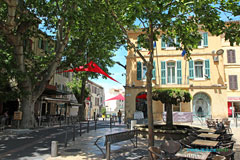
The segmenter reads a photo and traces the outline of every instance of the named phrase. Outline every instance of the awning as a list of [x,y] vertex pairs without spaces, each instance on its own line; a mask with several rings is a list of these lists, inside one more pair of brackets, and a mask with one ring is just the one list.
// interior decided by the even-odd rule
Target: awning
[[75,103],[71,103],[69,104],[73,107],[79,107],[83,105],[84,104]]
[[49,102],[56,103],[68,103],[71,101],[67,99],[57,98],[46,98],[48,97],[44,98],[44,100]]
[[125,100],[125,98],[120,94],[107,100],[104,101],[117,100]]
[[228,97],[228,101],[239,102],[240,102],[240,97]]

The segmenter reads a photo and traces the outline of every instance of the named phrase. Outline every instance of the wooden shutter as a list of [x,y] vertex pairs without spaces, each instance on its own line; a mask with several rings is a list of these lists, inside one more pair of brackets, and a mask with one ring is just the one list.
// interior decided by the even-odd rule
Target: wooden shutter
[[237,76],[238,75],[229,75],[229,89],[232,90],[237,90],[238,89]]
[[41,48],[42,44],[42,38],[39,38],[38,41],[38,48]]
[[142,78],[142,63],[141,62],[137,62],[137,80],[141,80]]
[[161,38],[161,48],[164,49],[166,48],[166,43],[164,39],[165,38],[164,34]]
[[206,61],[205,59],[205,73],[208,77],[209,80],[210,78],[210,62],[208,58]]
[[236,61],[235,50],[232,50],[232,58],[231,63],[236,63]]
[[161,84],[166,84],[166,62],[165,61],[161,61]]
[[139,41],[139,37],[137,37],[137,45],[138,49],[141,49],[141,46]]
[[180,47],[179,38],[179,36],[176,36],[176,46],[179,47]]
[[203,46],[206,47],[208,46],[208,33],[206,32],[204,33],[203,34]]
[[180,60],[178,61],[177,62],[177,84],[182,84],[182,75],[181,64],[181,60]]
[[153,74],[152,80],[156,80],[156,71],[155,67],[156,69],[155,65],[155,61],[153,61],[153,65],[152,76]]
[[194,64],[193,60],[189,60],[189,79],[194,79]]

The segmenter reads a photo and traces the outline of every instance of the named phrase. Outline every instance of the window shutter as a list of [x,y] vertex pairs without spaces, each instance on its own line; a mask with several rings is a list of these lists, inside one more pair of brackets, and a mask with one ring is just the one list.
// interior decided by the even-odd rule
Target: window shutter
[[41,48],[42,44],[42,38],[39,38],[38,43],[38,48]]
[[166,62],[165,61],[161,61],[161,84],[166,84]]
[[194,79],[194,67],[193,60],[190,60],[189,63],[189,79]]
[[179,38],[179,36],[176,36],[176,46],[179,47],[180,47]]
[[48,52],[48,41],[45,41],[45,51]]
[[229,89],[232,90],[237,90],[238,89],[237,76],[238,75],[229,75]]
[[166,42],[164,40],[165,36],[163,35],[161,38],[161,48],[164,49],[166,48]]
[[227,63],[231,63],[231,58],[232,60],[231,55],[231,50],[227,50]]
[[206,61],[205,59],[205,73],[208,77],[209,80],[210,78],[210,62],[208,58]]
[[155,61],[153,61],[153,67],[152,74],[153,76],[152,80],[156,80],[156,72]]
[[182,76],[181,65],[181,61],[179,61],[181,60],[177,61],[177,84],[182,84]]
[[236,61],[235,50],[232,50],[232,61],[230,62],[235,63],[236,63]]
[[203,44],[204,42],[203,46],[206,47],[208,46],[208,33],[206,32],[204,33],[203,34]]
[[141,80],[142,78],[142,66],[141,62],[137,62],[137,80]]
[[137,37],[137,45],[138,49],[141,49],[141,46],[139,42],[139,37]]

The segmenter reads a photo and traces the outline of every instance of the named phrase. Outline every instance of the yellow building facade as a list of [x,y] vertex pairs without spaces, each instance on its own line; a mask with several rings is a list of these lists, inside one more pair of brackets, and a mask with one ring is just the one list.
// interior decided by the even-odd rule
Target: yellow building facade
[[[162,40],[161,38],[157,41],[154,50],[154,64],[152,84],[153,88],[181,88],[189,91],[193,98],[191,102],[187,103],[182,103],[177,106],[173,106],[173,112],[192,112],[193,117],[216,118],[228,118],[228,112],[229,100],[235,98],[236,102],[240,96],[240,90],[236,85],[239,84],[239,79],[240,73],[240,57],[236,54],[240,51],[240,47],[233,47],[220,36],[216,37],[206,32],[200,32],[202,35],[202,41],[198,43],[198,48],[193,50],[191,56],[191,60],[188,61],[181,55],[182,51],[176,49],[172,44]],[[147,118],[146,85],[146,67],[143,63],[142,59],[132,50],[128,50],[126,71],[127,73],[125,91],[126,102],[125,107],[125,111],[126,119],[133,119],[135,111],[142,111],[144,114],[144,118]],[[162,120],[162,116],[165,111],[164,106],[160,101],[153,101],[153,113],[154,121]],[[131,41],[137,46],[137,39],[141,32],[128,31],[128,35]],[[140,48],[142,55],[148,60],[149,57],[147,49]],[[235,63],[228,63],[228,59],[233,60],[235,56]],[[231,76],[231,88],[229,88],[229,76]],[[220,49],[224,50],[223,54],[219,51]],[[173,39],[177,44],[177,39]]]

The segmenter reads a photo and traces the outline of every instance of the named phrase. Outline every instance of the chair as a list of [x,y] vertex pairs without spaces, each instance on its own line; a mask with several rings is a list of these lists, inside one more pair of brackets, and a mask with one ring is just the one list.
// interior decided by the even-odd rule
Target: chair
[[219,141],[224,142],[230,142],[232,138],[233,134],[223,134],[225,135],[221,135],[218,139]]
[[162,159],[164,156],[164,151],[162,151],[160,147],[150,146],[148,149],[148,150],[150,154],[150,159],[153,160]]
[[232,133],[231,126],[230,125],[231,121],[227,120],[228,121],[223,121],[224,126],[226,130],[228,133]]
[[161,144],[160,148],[165,152],[165,157],[168,159],[174,160],[175,159],[180,159],[177,157],[175,157],[175,154],[182,148],[180,143],[178,141],[170,140],[166,140]]
[[228,142],[222,142],[217,146],[222,147],[226,147],[227,146],[231,149],[233,149],[234,143],[235,145],[235,141],[230,141]]
[[217,149],[221,151],[217,151],[216,154],[222,156],[223,156],[228,160],[234,160],[234,156],[235,152],[233,150],[232,152],[231,146],[227,146],[223,147],[219,147],[221,148]]
[[211,119],[212,120],[206,120],[206,121],[208,128],[212,128],[216,129],[216,122],[215,121]]
[[178,141],[180,142],[179,143],[185,148],[193,148],[190,146],[191,142],[190,142],[186,139],[182,139]]

